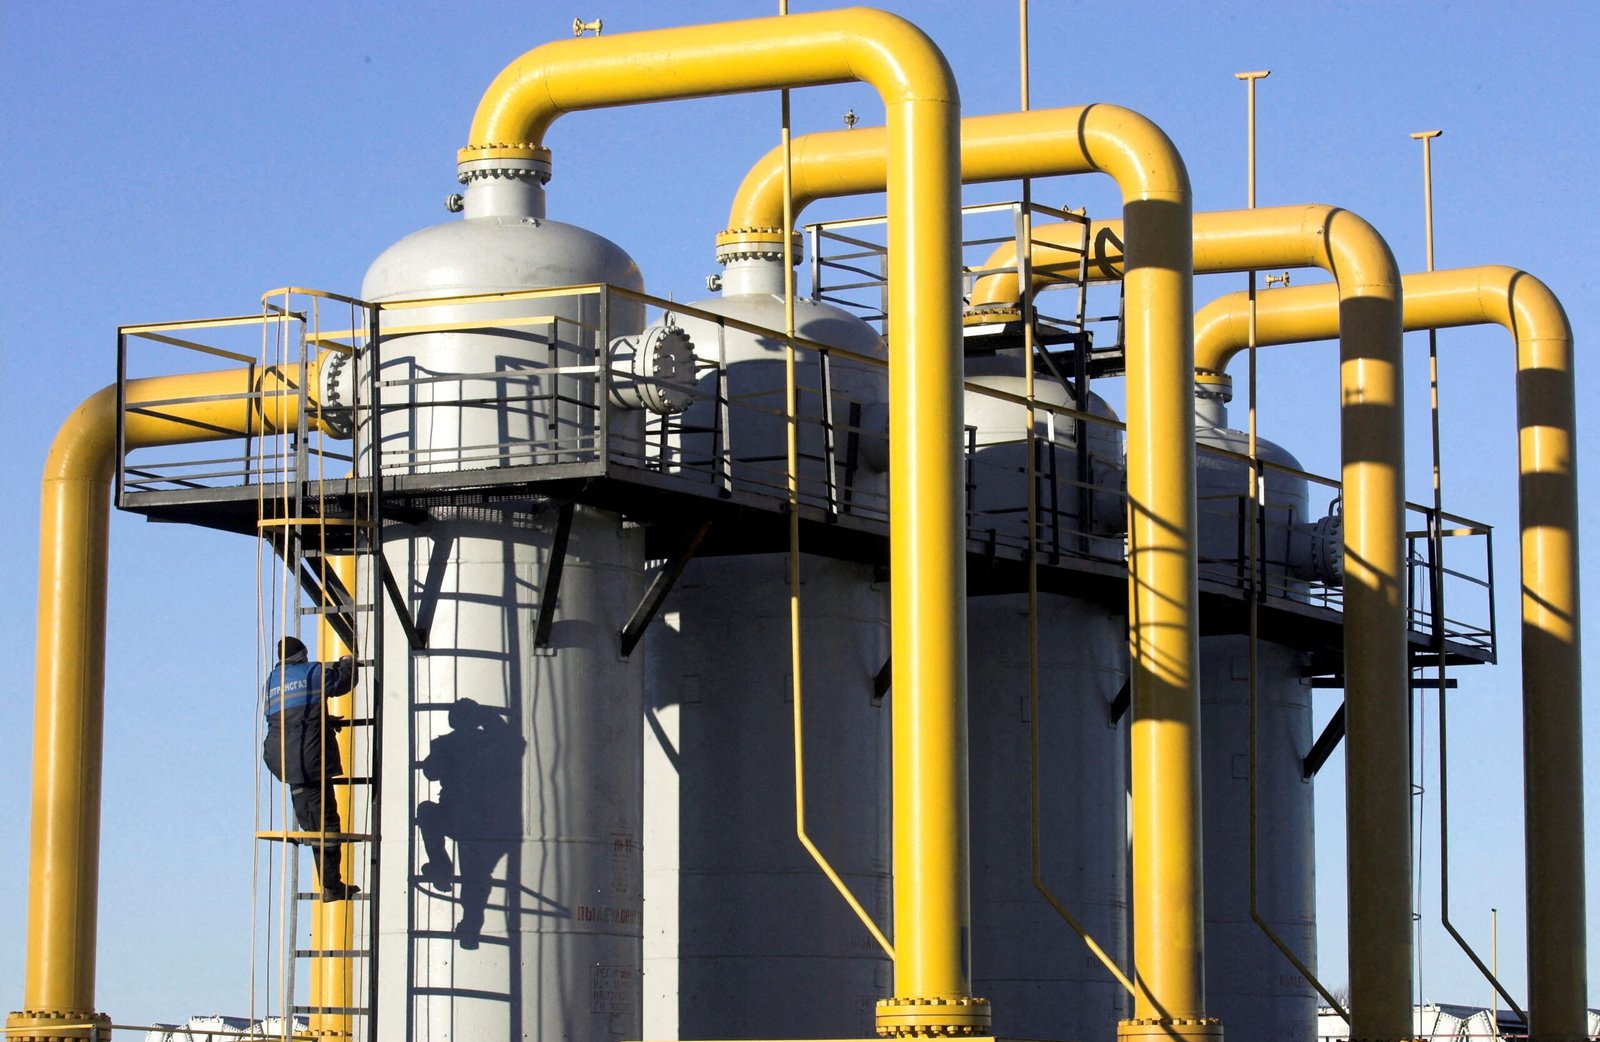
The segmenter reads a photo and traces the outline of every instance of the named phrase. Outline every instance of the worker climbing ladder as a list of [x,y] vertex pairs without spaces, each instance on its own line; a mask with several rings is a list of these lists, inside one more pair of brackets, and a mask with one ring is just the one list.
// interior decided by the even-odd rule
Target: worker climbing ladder
[[[257,892],[256,907],[267,911],[268,941],[257,984],[293,1036],[337,1039],[376,1038],[371,1008],[377,860],[373,834],[378,817],[378,709],[381,699],[383,613],[375,603],[386,578],[378,537],[382,524],[381,483],[374,472],[379,416],[365,404],[376,400],[370,347],[377,342],[376,310],[359,301],[306,290],[276,290],[263,297],[262,366],[301,376],[284,382],[298,402],[261,400],[262,434],[252,458],[261,544],[259,642],[263,664],[277,663],[286,638],[304,639],[311,662],[329,663],[348,657],[356,673],[353,685],[346,681],[350,667],[330,666],[307,674],[324,692],[312,691],[304,733],[316,736],[316,748],[302,756],[310,784],[295,787],[308,807],[297,814],[291,786],[263,772],[255,838],[275,855],[257,859],[257,879],[265,862],[268,898]],[[291,700],[263,692],[265,708],[285,712]],[[301,865],[300,848],[311,850],[314,870],[308,878]],[[288,727],[272,728],[281,743]]]

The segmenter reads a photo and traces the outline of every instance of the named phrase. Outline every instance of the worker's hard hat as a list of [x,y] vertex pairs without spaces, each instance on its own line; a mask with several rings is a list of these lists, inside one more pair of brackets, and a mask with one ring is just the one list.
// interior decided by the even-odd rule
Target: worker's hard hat
[[305,656],[307,649],[303,642],[294,637],[284,637],[280,644],[279,651],[279,661],[286,661],[296,656]]

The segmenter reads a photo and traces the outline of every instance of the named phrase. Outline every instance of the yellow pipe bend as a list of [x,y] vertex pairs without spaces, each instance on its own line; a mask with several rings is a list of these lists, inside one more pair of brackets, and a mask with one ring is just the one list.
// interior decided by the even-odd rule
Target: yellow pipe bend
[[[1206,1038],[1220,1028],[1203,1011],[1203,905],[1198,851],[1200,838],[1194,464],[1189,380],[1192,325],[1191,193],[1184,161],[1163,131],[1141,114],[1112,105],[1097,105],[973,117],[962,121],[960,166],[962,182],[1102,172],[1117,180],[1136,263],[1126,279],[1128,395],[1129,571],[1134,859],[1134,957],[1137,979],[1134,1016],[1121,1030],[1130,1037],[1151,1031],[1165,1037]],[[856,129],[801,137],[792,143],[795,212],[818,197],[879,191],[885,186],[885,145],[893,136],[881,129]],[[735,249],[745,236],[752,252],[774,252],[762,231],[782,222],[781,156],[769,154],[744,178],[718,246]]]
[[[27,947],[23,1010],[8,1018],[7,1027],[17,1031],[95,1017],[94,1000],[104,679],[107,548],[110,485],[116,460],[117,393],[114,384],[87,398],[62,425],[48,455],[42,482],[34,746]],[[255,367],[128,381],[126,402],[170,402],[127,415],[123,444],[129,449],[215,440],[299,422],[298,365],[262,370]],[[267,397],[252,402],[250,391],[267,391]],[[216,398],[227,399],[170,403],[175,399]]]
[[[1504,326],[1515,342],[1522,578],[1522,701],[1524,743],[1529,1009],[1534,1037],[1576,1038],[1586,1030],[1581,653],[1578,607],[1578,507],[1572,330],[1558,298],[1536,277],[1503,265],[1408,274],[1403,279],[1405,330],[1488,324]],[[1271,291],[1257,299],[1257,341],[1261,346],[1326,339],[1339,334],[1335,287],[1323,285]],[[1209,303],[1196,317],[1196,367],[1220,374],[1247,342],[1248,299],[1238,292]]]
[[985,1032],[989,1006],[970,995],[966,737],[965,568],[961,456],[961,365],[957,150],[959,92],[944,56],[920,30],[903,19],[871,9],[850,9],[548,43],[519,57],[494,80],[479,106],[460,163],[504,155],[542,159],[544,132],[564,112],[618,105],[854,81],[872,84],[885,102],[892,299],[890,308],[891,610],[897,697],[893,709],[895,998],[879,1004],[878,1027],[887,1031]]
[[[965,117],[960,124],[960,176],[963,184],[1111,170],[1134,198],[1170,197],[1188,192],[1186,172],[1160,160],[1177,154],[1163,132],[1140,114],[1111,104],[1091,105]],[[797,214],[817,199],[881,192],[886,184],[887,133],[882,127],[805,134],[791,142],[793,213]],[[783,216],[782,146],[767,153],[749,170],[734,195],[725,236],[748,230],[781,228]],[[1140,142],[1155,146],[1155,161],[1140,162]],[[1092,154],[1094,167],[1085,159]]]

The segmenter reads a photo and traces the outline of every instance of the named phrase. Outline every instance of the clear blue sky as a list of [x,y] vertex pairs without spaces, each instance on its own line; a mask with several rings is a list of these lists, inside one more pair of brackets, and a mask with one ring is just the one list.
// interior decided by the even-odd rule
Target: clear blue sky
[[[21,1002],[39,472],[51,435],[75,404],[113,379],[117,324],[252,312],[263,289],[291,284],[356,293],[367,263],[403,234],[439,221],[474,106],[491,77],[525,48],[570,34],[571,16],[604,17],[607,33],[775,13],[775,3],[606,1],[599,4],[348,2],[334,4],[0,0],[0,323],[0,465],[3,469],[0,654],[0,1000]],[[1404,272],[1424,267],[1419,148],[1408,132],[1443,127],[1434,152],[1439,267],[1501,262],[1541,276],[1566,305],[1579,341],[1580,425],[1593,429],[1600,371],[1582,350],[1600,334],[1594,41],[1600,38],[1600,10],[1587,3],[1099,4],[1034,1],[1033,106],[1108,101],[1140,110],[1166,129],[1186,157],[1200,210],[1244,205],[1244,89],[1232,72],[1271,68],[1260,89],[1260,204],[1332,202],[1364,216],[1388,238]],[[246,1008],[255,689],[254,547],[247,541],[117,516],[112,528],[98,1005],[125,1024]],[[1513,399],[1507,334],[1495,327],[1441,333],[1447,508],[1497,525],[1502,664],[1465,672],[1453,725],[1453,917],[1485,952],[1490,907],[1500,908],[1500,963],[1513,993],[1523,994],[1521,847]],[[748,165],[778,141],[778,97],[760,95],[569,116],[554,127],[550,216],[604,233],[638,258],[653,294],[698,300],[732,191]],[[925,1],[886,4],[922,25],[951,58],[968,115],[1017,108],[1016,3]],[[1325,345],[1263,354],[1261,428],[1319,474],[1337,472],[1335,348]],[[1342,782],[1337,759],[1318,782],[1322,975],[1343,985]],[[1424,992],[1429,999],[1487,1004],[1489,992],[1437,926],[1425,931]],[[1429,497],[1425,336],[1408,338],[1409,498]],[[838,128],[847,108],[878,124],[882,105],[863,87],[796,92],[795,131]],[[1117,198],[1103,177],[1042,182],[1035,198],[1111,216]],[[1437,799],[1424,804],[1424,919],[1437,922]],[[1589,865],[1600,861],[1600,770],[1589,771]],[[1590,1005],[1600,1005],[1600,917],[1590,911]],[[813,207],[810,218],[879,211],[876,199]],[[1600,715],[1591,704],[1584,732],[1590,763],[1600,763]],[[1578,454],[1588,489],[1600,464],[1592,437]],[[1243,276],[1200,283],[1199,300],[1243,286]],[[1600,544],[1593,508],[1582,525],[1591,560]],[[1587,674],[1600,677],[1600,638],[1590,635]],[[973,201],[1015,197],[1014,187],[973,190]],[[1589,870],[1590,909],[1600,908],[1600,873]],[[1583,577],[1591,608],[1600,580],[1591,564]]]

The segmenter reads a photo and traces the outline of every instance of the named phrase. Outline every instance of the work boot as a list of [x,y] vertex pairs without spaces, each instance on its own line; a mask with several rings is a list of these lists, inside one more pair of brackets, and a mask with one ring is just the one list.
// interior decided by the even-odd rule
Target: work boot
[[328,902],[347,900],[359,892],[360,888],[355,884],[341,881],[340,860],[340,852],[338,846],[331,846],[323,849],[321,853],[321,901]]

